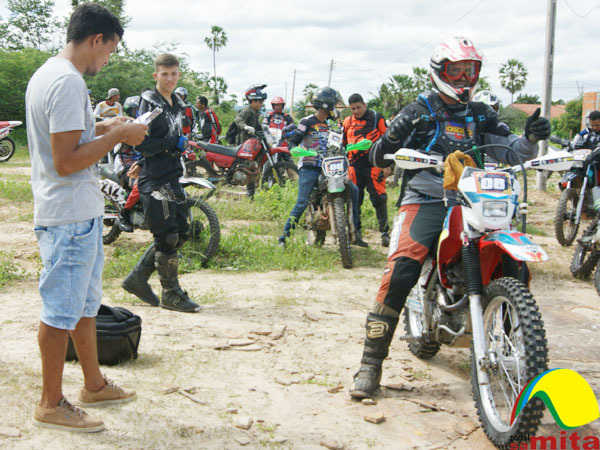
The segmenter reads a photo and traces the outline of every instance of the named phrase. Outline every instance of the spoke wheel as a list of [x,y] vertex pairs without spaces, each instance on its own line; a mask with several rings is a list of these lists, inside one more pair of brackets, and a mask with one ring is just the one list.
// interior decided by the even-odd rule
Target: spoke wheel
[[9,137],[0,140],[0,162],[5,162],[9,160],[14,154],[15,150],[15,142]]
[[209,260],[215,255],[218,249],[220,240],[220,226],[218,218],[215,212],[205,201],[198,197],[190,197],[185,201],[189,212],[190,236],[190,240],[184,249],[186,254],[196,260],[200,261],[202,265],[206,265]]
[[577,190],[570,188],[563,191],[558,203],[555,218],[555,235],[559,243],[563,246],[570,246],[573,242],[577,235],[579,223],[576,223],[576,217],[578,198]]
[[119,226],[116,219],[114,217],[118,214],[119,210],[116,202],[105,198],[105,203],[104,212],[105,216],[103,219],[103,244],[108,245],[114,242],[118,238],[122,231]]
[[475,360],[473,348],[471,352],[472,384],[473,394],[482,428],[492,443],[501,448],[509,448],[512,443],[527,439],[535,434],[542,418],[544,405],[540,399],[531,400],[511,425],[511,416],[513,408],[523,388],[531,379],[547,370],[547,344],[541,315],[533,298],[524,284],[512,278],[501,278],[492,282],[486,287],[483,300],[483,320],[486,354],[489,364],[486,370],[490,383],[484,384],[479,382],[476,368],[479,362]]
[[600,259],[600,250],[592,241],[593,236],[596,234],[598,227],[598,219],[595,219],[584,232],[575,249],[571,263],[570,269],[573,276],[580,279],[588,279],[596,266],[597,266]]

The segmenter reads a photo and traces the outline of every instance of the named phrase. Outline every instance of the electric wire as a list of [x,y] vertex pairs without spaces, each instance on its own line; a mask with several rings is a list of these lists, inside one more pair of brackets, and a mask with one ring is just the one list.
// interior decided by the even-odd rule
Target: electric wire
[[577,13],[567,0],[564,0],[565,3],[573,13],[575,15],[580,18],[584,18],[588,16],[590,14],[597,9],[600,9],[600,5],[598,5],[594,7],[586,13],[582,15],[582,14]]

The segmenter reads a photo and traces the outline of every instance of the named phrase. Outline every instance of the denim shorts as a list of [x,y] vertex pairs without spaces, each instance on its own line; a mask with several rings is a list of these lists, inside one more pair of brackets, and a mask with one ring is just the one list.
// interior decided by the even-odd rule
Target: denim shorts
[[74,330],[81,317],[95,317],[101,303],[102,295],[102,274],[104,262],[102,235],[102,217],[59,226],[36,226],[34,229],[38,242],[43,265],[39,282],[39,289],[42,301],[41,321],[49,326],[60,329]]

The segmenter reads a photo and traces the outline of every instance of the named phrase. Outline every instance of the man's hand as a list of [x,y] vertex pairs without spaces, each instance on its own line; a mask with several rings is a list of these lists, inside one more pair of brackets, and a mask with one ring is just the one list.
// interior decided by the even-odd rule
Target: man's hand
[[540,108],[537,108],[533,114],[528,118],[525,127],[525,135],[528,140],[533,143],[538,141],[547,139],[550,135],[551,131],[551,127],[550,123],[548,119],[544,117],[540,117]]
[[251,135],[253,135],[255,134],[255,130],[254,127],[247,125],[245,125],[243,129]]
[[99,136],[103,135],[131,120],[127,117],[123,116],[119,116],[115,117],[101,121],[96,123],[96,135]]
[[127,176],[133,179],[135,179],[139,178],[139,175],[141,170],[141,166],[139,166],[137,162],[134,162],[134,163],[130,168],[127,173]]
[[398,115],[392,122],[386,133],[389,140],[395,142],[406,139],[412,132],[415,128],[416,124],[409,118],[403,115]]
[[132,123],[126,123],[119,126],[118,129],[121,133],[121,137],[120,141],[132,146],[138,145],[142,143],[145,137],[148,130],[148,126],[142,124]]

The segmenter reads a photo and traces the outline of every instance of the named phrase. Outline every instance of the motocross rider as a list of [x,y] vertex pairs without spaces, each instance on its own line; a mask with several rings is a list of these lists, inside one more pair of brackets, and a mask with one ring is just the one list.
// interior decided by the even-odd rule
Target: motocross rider
[[[188,140],[183,134],[182,125],[185,114],[185,103],[173,92],[181,75],[178,58],[170,54],[161,54],[154,60],[155,70],[153,76],[157,83],[155,89],[143,92],[139,110],[140,114],[162,107],[162,111],[150,124],[147,138],[135,148],[145,157],[139,162],[141,166],[138,183],[146,220],[154,239],[153,244],[148,248],[122,283],[123,288],[151,305],[182,312],[197,312],[200,308],[178,284],[178,251],[189,238],[188,212],[185,206],[185,194],[178,180],[183,174],[183,166],[180,159],[188,144]],[[156,269],[162,286],[162,298],[160,302],[148,283],[148,279]]]
[[263,125],[265,125],[269,128],[277,128],[282,130],[288,125],[292,124],[293,120],[291,116],[283,111],[285,106],[285,100],[281,97],[277,96],[271,100],[272,109],[263,120]]
[[[387,200],[385,185],[386,176],[384,172],[391,172],[389,168],[383,169],[372,166],[369,162],[368,151],[355,151],[348,154],[350,164],[349,177],[358,188],[359,192],[358,209],[359,214],[355,240],[358,246],[368,247],[368,244],[362,241],[360,215],[360,211],[364,198],[364,191],[366,187],[372,204],[375,209],[381,235],[382,247],[388,247],[390,242],[388,221]],[[350,96],[348,101],[352,114],[344,119],[343,128],[344,144],[353,144],[363,139],[369,139],[374,142],[381,137],[387,128],[384,117],[375,111],[367,109],[366,105],[361,95],[356,93]]]
[[575,137],[572,142],[573,148],[578,149],[594,149],[600,145],[600,111],[594,111],[589,114],[589,126],[580,131]]
[[[314,114],[302,119],[289,142],[292,148],[301,144],[305,149],[326,150],[329,128],[328,119],[338,120],[339,114],[335,107],[340,99],[338,92],[330,87],[324,87],[317,90],[313,95],[311,103],[316,110]],[[298,190],[297,200],[285,224],[283,233],[277,241],[280,246],[285,248],[287,239],[290,235],[290,231],[295,228],[297,223],[307,207],[312,190],[317,184],[321,172],[322,156],[308,156],[300,158],[298,165],[299,169]],[[357,219],[358,188],[352,183],[348,183],[352,191],[354,223],[356,227]],[[317,241],[317,244],[323,243]]]
[[[267,93],[263,91],[266,85],[251,85],[245,92],[245,97],[249,104],[237,114],[234,120],[238,128],[239,132],[236,138],[236,145],[240,145],[255,135],[260,137],[263,133],[260,118],[260,112],[264,104],[264,101],[267,97]],[[255,182],[253,181],[247,185],[247,196],[253,197],[255,190]]]
[[[539,109],[527,119],[524,135],[520,137],[510,133],[507,127],[498,120],[494,111],[485,104],[468,101],[476,86],[483,61],[483,54],[470,40],[463,37],[455,37],[444,41],[434,49],[430,62],[430,77],[434,88],[432,92],[421,94],[416,101],[405,107],[394,119],[384,136],[375,143],[369,154],[371,163],[379,168],[392,164],[384,156],[404,147],[444,156],[456,150],[466,151],[474,145],[491,144],[504,144],[509,146],[524,159],[530,159],[536,155],[538,141],[547,139],[550,134],[550,124],[547,118],[539,117]],[[445,195],[441,176],[430,170],[405,171],[399,211],[392,231],[388,259],[372,310],[367,314],[364,350],[360,368],[354,378],[355,386],[350,395],[358,399],[372,396],[379,385],[382,373],[382,363],[388,354],[388,349],[408,294],[417,281],[426,256],[436,244],[447,212],[443,199]],[[513,165],[518,163],[517,155],[502,148],[485,149],[494,159]],[[445,191],[449,206],[457,204],[454,191]]]

